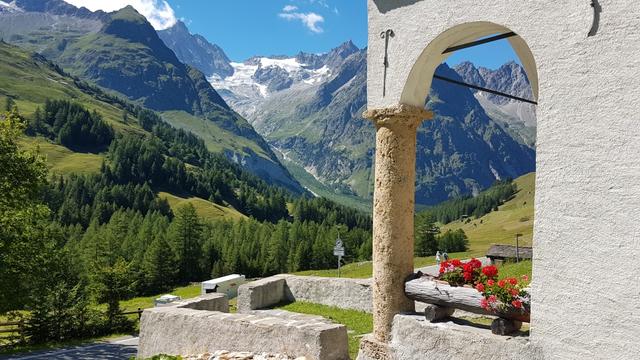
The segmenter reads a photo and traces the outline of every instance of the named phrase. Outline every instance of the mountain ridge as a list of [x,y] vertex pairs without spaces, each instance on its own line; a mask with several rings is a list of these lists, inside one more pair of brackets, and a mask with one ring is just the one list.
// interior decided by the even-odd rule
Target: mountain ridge
[[[536,122],[535,105],[511,99],[497,95],[478,91],[473,94],[489,115],[495,120],[509,133],[520,142],[530,147],[534,147],[536,139]],[[533,96],[530,83],[523,67],[513,61],[508,62],[494,70],[483,67],[478,67],[467,61],[457,65],[453,68],[465,82],[477,85],[519,97],[533,100]]]
[[[305,87],[293,85],[248,101],[243,93],[250,84],[225,83],[225,79],[214,81],[221,94],[232,106],[247,117],[253,125],[288,162],[300,167],[334,192],[351,196],[356,195],[368,202],[372,195],[373,140],[375,136],[373,126],[360,116],[366,107],[366,50],[359,50],[343,59],[320,81]],[[535,155],[531,149],[513,140],[518,134],[504,130],[507,125],[491,118],[483,106],[469,90],[435,82],[432,92],[436,101],[429,104],[437,114],[437,121],[426,122],[421,126],[418,136],[418,179],[416,200],[421,204],[429,205],[457,196],[477,192],[489,186],[497,179],[521,175],[534,169]],[[350,49],[349,42],[326,54],[298,56],[294,59],[304,59],[315,67],[327,64],[317,60],[327,58],[329,54],[341,54],[340,48]],[[456,94],[449,99],[452,106],[437,100],[438,94]],[[446,65],[438,70],[461,80],[460,76]],[[463,141],[471,135],[474,147],[464,146]],[[461,104],[468,112],[459,114],[453,110]],[[252,57],[250,63],[264,62],[263,57]],[[289,58],[278,58],[273,61],[276,66]],[[282,73],[288,69],[283,65],[277,73]],[[438,142],[428,138],[435,135],[439,136]],[[492,154],[487,156],[478,153]]]

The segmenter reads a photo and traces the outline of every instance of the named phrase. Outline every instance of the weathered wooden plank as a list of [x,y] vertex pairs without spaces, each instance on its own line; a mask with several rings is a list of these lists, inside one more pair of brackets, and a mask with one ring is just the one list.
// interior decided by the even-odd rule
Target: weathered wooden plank
[[483,298],[481,293],[472,288],[464,287],[453,287],[445,283],[437,282],[429,277],[422,277],[405,282],[405,292],[407,297],[413,300],[431,304],[459,309],[473,313],[498,316],[504,318],[517,320],[525,322],[530,322],[530,314],[527,312],[523,313],[514,310],[506,312],[497,313],[488,311],[484,309],[480,306],[480,302]]

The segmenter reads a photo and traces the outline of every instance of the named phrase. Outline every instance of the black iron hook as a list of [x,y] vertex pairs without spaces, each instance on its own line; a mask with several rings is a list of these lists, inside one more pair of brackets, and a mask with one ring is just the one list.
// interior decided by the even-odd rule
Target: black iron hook
[[600,16],[601,11],[602,13],[602,8],[598,2],[598,0],[592,0],[591,3],[591,7],[593,8],[594,12],[594,16],[592,26],[588,34],[588,37],[596,35],[597,32],[599,28]]

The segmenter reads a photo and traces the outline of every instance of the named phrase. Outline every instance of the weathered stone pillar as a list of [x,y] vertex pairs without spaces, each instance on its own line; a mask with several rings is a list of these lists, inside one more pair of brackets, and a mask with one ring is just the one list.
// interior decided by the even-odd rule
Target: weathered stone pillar
[[363,116],[373,121],[376,127],[375,187],[374,192],[373,225],[373,298],[374,336],[377,341],[388,342],[393,318],[397,313],[414,310],[414,303],[404,295],[404,281],[413,271],[414,224],[415,175],[416,141],[417,129],[422,120],[432,119],[432,113],[421,108],[403,104],[391,107],[366,111]]

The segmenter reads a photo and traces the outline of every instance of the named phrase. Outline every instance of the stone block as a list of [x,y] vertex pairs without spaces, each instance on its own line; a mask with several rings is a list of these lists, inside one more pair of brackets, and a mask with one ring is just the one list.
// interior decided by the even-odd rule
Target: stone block
[[372,304],[371,279],[330,278],[326,277],[285,275],[286,282],[285,293],[288,301],[302,301],[309,302],[342,308],[368,312],[372,312]]
[[229,312],[229,303],[226,294],[218,293],[211,293],[209,294],[200,296],[192,299],[188,299],[173,303],[172,305],[181,308],[186,308],[196,310],[216,311],[223,312]]
[[392,359],[412,360],[435,359],[447,360],[460,359],[473,359],[478,358],[478,354],[485,354],[495,360],[510,359],[529,359],[534,360],[543,359],[540,349],[530,343],[528,336],[509,337],[494,335],[487,328],[478,328],[466,325],[460,325],[450,322],[431,323],[422,316],[416,315],[398,315],[394,317],[390,347],[393,355]]
[[141,320],[138,357],[145,358],[158,354],[183,355],[211,353],[218,350],[277,353],[293,357],[304,356],[309,360],[349,360],[348,349],[347,330],[343,325],[331,323],[327,320],[312,316],[301,318],[299,314],[285,313],[263,313],[233,314],[176,307],[165,307],[145,310]]
[[243,313],[272,306],[282,302],[286,299],[285,294],[285,278],[282,276],[273,276],[241,285],[238,290],[237,305],[239,313]]

